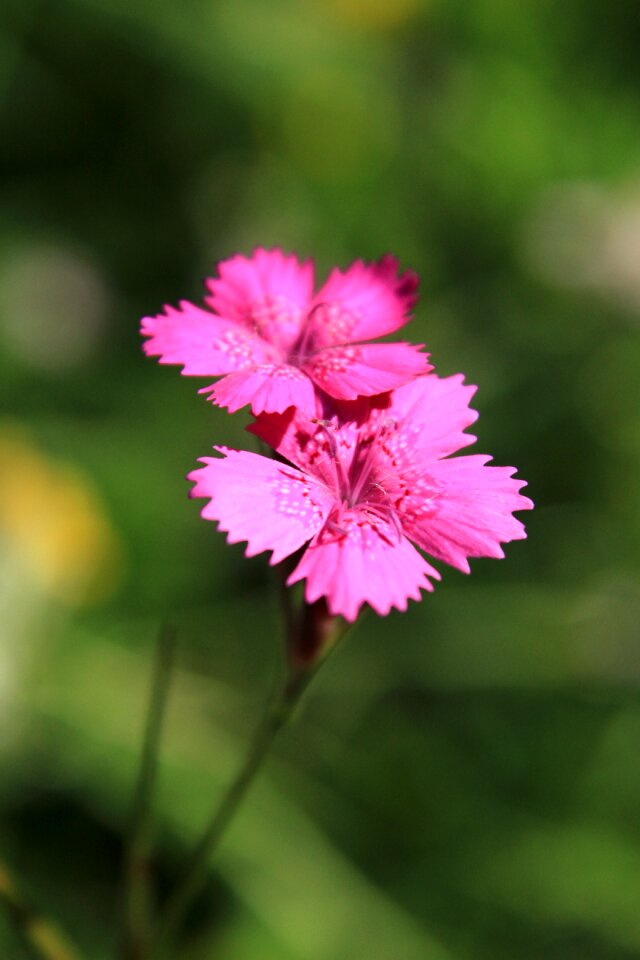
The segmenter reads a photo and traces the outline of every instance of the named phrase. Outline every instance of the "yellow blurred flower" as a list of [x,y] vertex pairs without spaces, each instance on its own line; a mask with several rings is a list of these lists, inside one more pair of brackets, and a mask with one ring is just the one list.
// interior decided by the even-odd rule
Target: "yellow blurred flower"
[[334,14],[342,20],[363,27],[382,30],[400,25],[411,19],[415,13],[425,6],[425,0],[369,0],[328,0],[328,7]]
[[25,431],[13,425],[0,425],[0,541],[3,551],[12,554],[43,591],[59,601],[72,606],[97,602],[110,594],[116,585],[122,566],[122,547],[105,514],[100,498],[82,472],[70,465],[52,460],[36,448]]

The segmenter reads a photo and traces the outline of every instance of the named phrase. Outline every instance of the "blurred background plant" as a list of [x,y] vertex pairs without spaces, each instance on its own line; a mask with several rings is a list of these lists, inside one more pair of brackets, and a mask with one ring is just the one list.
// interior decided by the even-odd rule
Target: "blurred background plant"
[[[639,689],[640,443],[640,21],[634,0],[520,0],[325,0],[126,0],[3,0],[0,11],[0,558],[0,849],[34,898],[63,921],[88,958],[107,958],[113,949],[121,862],[158,623],[168,614],[179,630],[180,649],[160,774],[154,871],[166,887],[232,769],[267,690],[278,643],[278,614],[264,557],[249,561],[198,517],[198,504],[187,502],[184,476],[214,443],[242,444],[241,425],[196,396],[195,383],[142,358],[137,319],[186,294],[196,299],[217,258],[274,244],[317,258],[320,268],[392,251],[422,276],[422,298],[409,336],[426,343],[441,374],[463,371],[479,386],[479,449],[518,467],[538,508],[527,520],[530,539],[510,546],[505,563],[476,562],[471,580],[447,568],[442,586],[403,616],[366,617],[327,666],[230,833],[190,922],[181,956],[243,960],[631,960],[640,954],[640,703]],[[19,960],[29,954],[0,912],[0,955]]]

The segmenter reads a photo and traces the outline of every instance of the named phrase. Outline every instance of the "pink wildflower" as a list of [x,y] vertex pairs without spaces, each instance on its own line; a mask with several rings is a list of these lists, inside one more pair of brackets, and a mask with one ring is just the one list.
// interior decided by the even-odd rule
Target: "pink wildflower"
[[420,347],[404,343],[369,344],[361,342],[394,332],[405,324],[416,298],[417,278],[411,271],[398,276],[396,259],[388,255],[372,265],[357,260],[345,272],[335,268],[317,294],[313,295],[314,273],[312,261],[301,262],[279,250],[257,249],[249,259],[239,254],[219,264],[219,277],[207,280],[206,310],[184,300],[175,308],[167,306],[164,314],[142,320],[142,334],[148,337],[144,351],[164,363],[182,364],[184,374],[198,376],[224,376],[218,383],[205,389],[217,403],[233,412],[249,403],[254,414],[283,411],[292,405],[313,417],[317,412],[316,388],[341,401],[388,391],[431,369]]
[[478,416],[468,405],[475,388],[464,384],[461,374],[443,379],[433,374],[420,377],[391,394],[388,409],[373,409],[363,422],[313,421],[296,412],[262,415],[249,429],[273,447],[288,464],[251,453],[218,448],[224,458],[204,458],[205,465],[189,475],[196,482],[192,496],[211,498],[201,513],[204,518],[217,521],[230,542],[247,541],[247,556],[271,549],[273,565],[308,545],[287,583],[306,580],[305,597],[311,603],[325,596],[331,613],[355,621],[362,603],[368,603],[383,616],[393,607],[405,610],[409,598],[420,599],[420,589],[433,590],[429,578],[440,579],[440,574],[421,556],[410,541],[434,557],[469,573],[468,557],[503,557],[500,544],[525,537],[523,525],[512,516],[513,511],[532,508],[531,501],[518,493],[524,482],[513,478],[514,468],[486,466],[489,456],[449,456],[475,440],[463,432]]

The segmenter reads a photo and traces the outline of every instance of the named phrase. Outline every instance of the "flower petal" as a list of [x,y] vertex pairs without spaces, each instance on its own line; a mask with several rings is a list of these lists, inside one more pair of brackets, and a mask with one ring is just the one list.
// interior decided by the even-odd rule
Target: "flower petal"
[[344,514],[335,525],[327,524],[306,550],[287,582],[292,584],[306,578],[305,598],[310,604],[321,597],[326,597],[330,612],[352,621],[356,619],[361,606],[367,602],[379,615],[386,615],[394,607],[400,610],[406,610],[408,599],[420,600],[420,589],[431,591],[433,587],[428,578],[440,579],[439,573],[426,562],[405,537],[400,536],[390,525],[367,516],[364,512],[355,510]]
[[443,379],[432,373],[425,376],[419,377],[394,391],[390,396],[390,403],[383,416],[397,422],[398,429],[390,444],[394,458],[401,463],[406,458],[410,457],[413,464],[423,459],[430,461],[451,454],[473,443],[476,437],[462,432],[479,418],[477,412],[468,406],[476,390],[475,386],[465,385],[463,375],[457,374]]
[[353,400],[360,396],[370,396],[386,392],[402,385],[416,376],[427,372],[430,368],[427,354],[421,352],[421,347],[406,343],[386,343],[332,347],[319,351],[302,366],[319,388],[335,398],[342,400]]
[[224,374],[273,359],[274,351],[269,345],[244,327],[216,316],[186,301],[181,301],[178,309],[167,306],[163,315],[142,318],[141,333],[149,338],[145,343],[143,349],[148,356],[159,356],[161,364],[183,364],[183,375],[210,376]]
[[286,364],[266,364],[232,373],[204,391],[220,406],[225,407],[232,413],[250,403],[252,411],[256,416],[264,412],[280,413],[293,406],[307,412],[312,416],[316,413],[317,403],[313,385],[309,377],[297,368]]
[[291,408],[283,414],[263,414],[247,427],[247,431],[257,436],[274,449],[278,454],[303,470],[318,478],[331,488],[337,491],[345,485],[357,443],[357,425],[352,422],[343,424],[339,429],[323,420],[304,415],[300,410]]
[[271,564],[277,563],[297,550],[320,530],[333,504],[332,496],[321,484],[292,467],[253,453],[217,448],[224,458],[203,458],[204,467],[198,468],[187,477],[196,483],[190,496],[211,498],[201,512],[203,518],[219,522],[219,529],[228,534],[228,543],[247,542],[246,556],[252,556],[267,550],[272,550]]
[[491,458],[483,455],[471,455],[436,461],[429,467],[428,480],[437,490],[429,502],[423,504],[424,509],[418,510],[408,500],[406,507],[401,506],[400,515],[403,530],[416,544],[432,556],[468,573],[470,569],[468,557],[487,557],[502,558],[504,554],[499,544],[527,537],[523,524],[512,516],[513,512],[533,508],[533,502],[517,492],[525,485],[524,481],[513,478],[515,467],[485,466]]
[[398,260],[390,255],[386,255],[375,263],[367,264],[359,259],[345,271],[334,269],[315,298],[309,321],[309,336],[316,349],[323,347],[377,338],[397,330],[408,321],[408,313],[416,302],[418,281],[417,275],[410,270],[398,276]]
[[250,258],[239,254],[218,264],[219,277],[206,280],[211,295],[205,298],[208,305],[220,316],[244,324],[281,349],[287,350],[297,338],[310,306],[313,293],[314,270],[312,261],[300,262],[297,258],[278,249],[268,250],[258,247]]

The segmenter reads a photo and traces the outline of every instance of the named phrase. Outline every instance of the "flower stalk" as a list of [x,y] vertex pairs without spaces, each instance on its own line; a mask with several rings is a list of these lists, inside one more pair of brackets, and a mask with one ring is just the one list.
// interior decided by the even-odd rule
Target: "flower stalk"
[[344,631],[339,621],[329,615],[324,600],[314,604],[304,604],[295,628],[288,630],[287,670],[284,682],[268,705],[264,715],[253,736],[243,762],[223,797],[217,806],[177,885],[167,901],[157,927],[152,956],[159,960],[169,954],[189,909],[204,885],[211,860],[225,833],[262,766],[277,736],[293,717],[304,693],[319,667]]
[[38,960],[81,960],[81,956],[76,948],[58,928],[54,923],[40,913],[36,906],[26,897],[6,864],[0,860],[0,902],[4,903],[9,917],[19,934]]
[[152,836],[152,801],[157,775],[157,765],[159,745],[166,708],[176,645],[175,631],[169,627],[163,627],[158,638],[153,680],[142,750],[125,863],[124,930],[122,945],[122,960],[145,960],[151,947],[154,918],[151,860]]

